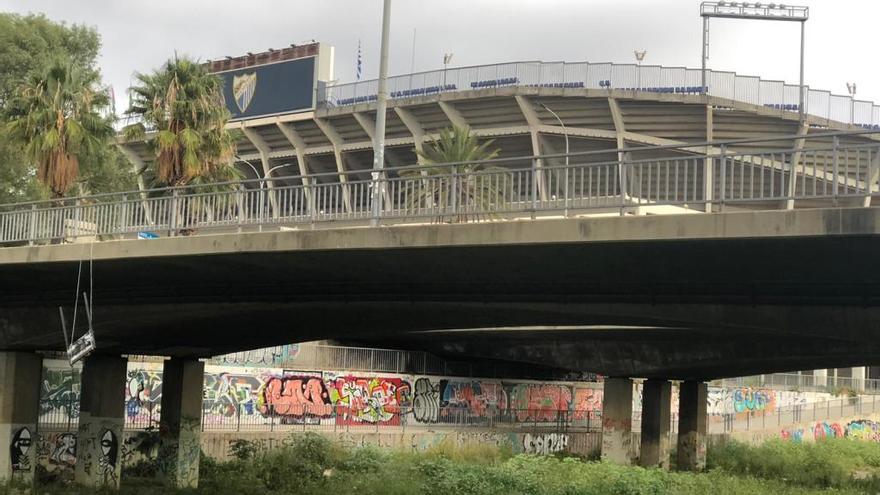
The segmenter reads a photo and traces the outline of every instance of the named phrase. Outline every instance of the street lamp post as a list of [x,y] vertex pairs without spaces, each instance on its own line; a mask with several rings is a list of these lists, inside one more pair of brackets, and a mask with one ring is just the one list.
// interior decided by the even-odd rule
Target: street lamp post
[[445,90],[447,83],[447,68],[453,57],[454,53],[450,52],[451,53],[445,53],[443,57],[443,64],[444,68],[443,75],[443,90]]
[[569,137],[567,131],[563,122],[559,116],[544,103],[539,104],[552,115],[554,116],[559,123],[563,131],[565,142],[565,165],[567,169],[569,165]]
[[856,82],[847,82],[846,84],[848,92],[851,97],[851,102],[850,123],[855,125],[854,116],[854,106],[856,91]]
[[641,64],[644,59],[646,54],[646,50],[634,50],[634,54],[637,61],[638,67],[638,78],[637,89],[641,91]]
[[386,121],[387,99],[388,95],[387,90],[388,55],[389,48],[390,28],[391,0],[384,0],[383,9],[383,16],[381,36],[380,61],[377,97],[374,150],[374,160],[372,176],[372,215],[371,226],[379,226],[379,216],[381,215],[383,194],[382,189],[382,174],[384,166],[385,128]]

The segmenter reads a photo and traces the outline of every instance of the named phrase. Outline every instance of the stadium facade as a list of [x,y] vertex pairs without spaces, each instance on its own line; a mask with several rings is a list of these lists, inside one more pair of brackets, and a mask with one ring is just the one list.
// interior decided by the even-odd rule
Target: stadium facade
[[[833,138],[850,145],[877,140],[874,134],[830,138],[827,131],[877,129],[880,124],[880,106],[808,87],[801,112],[799,86],[727,72],[707,71],[705,87],[700,69],[604,63],[516,62],[405,74],[389,78],[385,158],[388,168],[418,163],[417,151],[449,126],[467,126],[480,138],[493,139],[500,157],[514,163],[518,157],[597,151],[577,158],[583,161],[609,161],[628,153],[629,158],[652,158],[651,146],[671,146],[684,156],[691,152],[709,153],[723,141],[726,150],[746,154],[763,149],[824,149]],[[305,183],[304,175],[318,174],[317,183],[368,180],[372,166],[377,80],[342,83],[334,82],[333,47],[323,43],[308,44],[209,62],[205,65],[224,79],[226,103],[233,117],[228,127],[241,130],[236,164],[248,178],[270,177],[269,187]],[[120,147],[138,170],[152,159],[144,142],[118,142]],[[880,377],[880,369],[852,368],[819,372],[856,378]],[[765,160],[748,164],[752,171],[765,166],[771,176],[788,165]],[[841,158],[841,167],[846,167],[849,156]],[[564,160],[559,157],[541,161],[545,163]],[[738,143],[734,142],[759,139],[763,142]],[[741,203],[734,208],[748,208],[748,203]]]

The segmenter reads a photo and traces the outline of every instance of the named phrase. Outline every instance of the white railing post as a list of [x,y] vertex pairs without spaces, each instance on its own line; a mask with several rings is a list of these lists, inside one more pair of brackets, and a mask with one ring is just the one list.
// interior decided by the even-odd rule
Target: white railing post
[[178,221],[177,217],[178,209],[178,189],[172,189],[172,194],[170,202],[169,223],[169,237],[175,236],[176,232],[176,228]]
[[836,207],[838,201],[838,197],[839,165],[839,137],[834,135],[833,140],[833,203]]
[[719,201],[719,209],[723,211],[724,204],[726,197],[726,154],[727,150],[726,145],[721,144],[721,148],[720,163]]
[[28,245],[33,245],[35,241],[36,233],[36,215],[37,205],[33,203],[29,217],[29,224]]

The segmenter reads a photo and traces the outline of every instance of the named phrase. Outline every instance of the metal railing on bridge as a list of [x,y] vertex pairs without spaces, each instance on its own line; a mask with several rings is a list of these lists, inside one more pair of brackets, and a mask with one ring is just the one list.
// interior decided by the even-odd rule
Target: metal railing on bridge
[[[840,138],[874,132],[863,131],[856,133],[830,133],[809,135],[809,147],[797,143],[806,136],[794,136],[631,148],[489,160],[477,163],[454,163],[386,169],[374,179],[367,178],[370,170],[350,171],[346,181],[337,181],[338,173],[272,178],[273,184],[260,180],[100,195],[0,206],[0,244],[10,245],[45,242],[77,242],[119,238],[190,235],[207,232],[294,228],[328,221],[344,225],[387,223],[471,222],[543,215],[565,216],[598,211],[628,211],[667,205],[704,212],[707,205],[775,209],[801,201],[832,206],[847,198],[869,198],[876,190],[880,141],[854,142]],[[373,187],[378,188],[378,204],[373,205]],[[792,145],[779,147],[788,140]]]

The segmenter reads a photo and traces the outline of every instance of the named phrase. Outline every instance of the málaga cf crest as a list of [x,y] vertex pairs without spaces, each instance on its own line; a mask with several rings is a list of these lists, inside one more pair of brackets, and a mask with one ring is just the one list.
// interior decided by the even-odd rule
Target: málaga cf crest
[[256,71],[245,74],[237,75],[233,77],[233,93],[237,106],[241,112],[245,112],[252,100],[255,92],[257,77]]

